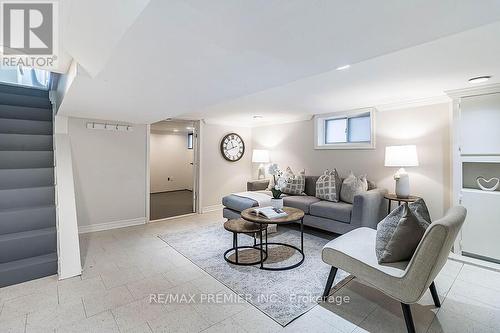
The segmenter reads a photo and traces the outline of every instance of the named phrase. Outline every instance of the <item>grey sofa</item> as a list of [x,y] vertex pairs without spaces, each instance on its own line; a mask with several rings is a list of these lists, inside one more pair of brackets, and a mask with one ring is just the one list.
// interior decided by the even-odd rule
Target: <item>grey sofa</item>
[[[306,195],[294,196],[284,196],[284,205],[297,208],[303,210],[305,214],[304,221],[304,225],[313,227],[335,233],[343,234],[360,227],[369,227],[375,229],[378,222],[385,217],[387,210],[387,203],[384,199],[384,195],[387,191],[382,189],[378,189],[373,183],[369,182],[369,190],[362,194],[355,196],[353,204],[342,202],[333,202],[321,200],[315,197],[316,182],[319,176],[306,176],[305,191]],[[239,218],[241,210],[259,205],[255,200],[230,194],[222,199],[223,208],[223,217],[230,219]],[[271,192],[266,190],[270,180],[248,181],[247,186],[247,191],[259,191],[267,193],[271,196]]]

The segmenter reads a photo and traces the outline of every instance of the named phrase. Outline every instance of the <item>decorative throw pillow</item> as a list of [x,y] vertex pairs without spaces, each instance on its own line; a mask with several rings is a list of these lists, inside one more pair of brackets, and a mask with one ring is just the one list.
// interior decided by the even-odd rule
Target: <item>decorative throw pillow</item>
[[342,182],[340,178],[336,169],[330,171],[327,169],[324,174],[319,177],[316,183],[316,193],[315,195],[317,198],[329,201],[338,202],[340,198],[340,191]]
[[419,221],[420,224],[426,228],[432,223],[429,212],[424,200],[420,198],[413,202],[408,205],[413,214],[416,216]]
[[352,171],[351,171],[348,177],[344,179],[341,187],[340,194],[340,200],[352,204],[354,199],[355,195],[368,191],[368,183],[365,175],[358,177],[355,176]]
[[411,258],[424,234],[426,229],[412,211],[406,202],[394,210],[377,225],[376,244],[376,255],[379,263],[389,263],[408,260]]
[[303,170],[297,175],[294,174],[290,167],[287,167],[285,174],[288,176],[289,180],[283,192],[284,193],[292,195],[304,195],[305,185],[305,170]]

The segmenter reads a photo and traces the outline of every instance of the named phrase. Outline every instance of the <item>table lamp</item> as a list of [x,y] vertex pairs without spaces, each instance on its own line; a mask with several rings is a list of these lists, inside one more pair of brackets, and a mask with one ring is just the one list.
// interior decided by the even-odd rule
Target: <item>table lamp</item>
[[400,169],[393,175],[396,182],[395,192],[397,197],[402,198],[408,198],[410,195],[410,191],[409,176],[404,167],[410,167],[419,165],[416,147],[415,145],[402,145],[398,146],[387,146],[385,152],[385,167],[399,167]]
[[264,163],[268,163],[270,162],[268,150],[266,150],[254,149],[252,155],[252,162],[255,163],[260,163],[258,170],[258,179],[264,179],[265,177],[265,172]]

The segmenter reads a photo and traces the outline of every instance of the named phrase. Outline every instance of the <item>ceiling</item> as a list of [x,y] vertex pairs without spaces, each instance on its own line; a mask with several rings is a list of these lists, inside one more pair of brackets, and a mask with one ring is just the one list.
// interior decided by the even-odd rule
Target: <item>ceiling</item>
[[[188,118],[207,118],[209,122],[230,124],[235,123],[244,123],[256,126],[286,121],[293,121],[311,118],[313,114],[329,113],[368,107],[376,107],[379,111],[410,106],[440,103],[449,101],[445,91],[475,86],[467,82],[469,78],[485,75],[493,75],[487,84],[500,83],[500,22],[462,33],[372,59],[352,65],[348,70],[340,71],[335,70],[295,81],[285,85],[235,99],[184,116]],[[263,116],[259,119],[254,119],[253,115]]]
[[[244,123],[249,125],[304,118],[311,114],[402,102],[408,100],[442,96],[444,90],[464,87],[469,76],[488,74],[500,77],[500,63],[493,57],[499,54],[500,25],[492,22],[500,20],[500,1],[486,0],[479,2],[472,0],[429,0],[411,1],[389,0],[380,1],[360,0],[355,1],[267,0],[242,1],[226,0],[208,1],[200,0],[138,1],[127,21],[117,29],[122,35],[113,48],[104,50],[105,65],[90,61],[80,63],[80,69],[60,108],[60,113],[73,116],[126,121],[138,123],[152,123],[169,117],[199,119],[215,122]],[[84,52],[93,53],[85,59],[99,59],[99,48],[89,48]],[[334,69],[345,64],[352,64],[350,69],[341,72]],[[252,115],[264,115],[263,119],[254,121]]]

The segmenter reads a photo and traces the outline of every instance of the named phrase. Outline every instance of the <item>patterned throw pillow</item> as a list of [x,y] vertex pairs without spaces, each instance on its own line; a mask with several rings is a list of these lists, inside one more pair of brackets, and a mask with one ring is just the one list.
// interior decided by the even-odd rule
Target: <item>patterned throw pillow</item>
[[329,201],[338,202],[340,198],[341,180],[336,169],[330,171],[327,169],[324,174],[319,177],[316,183],[316,196],[317,198]]
[[340,199],[345,202],[352,204],[354,199],[355,195],[368,191],[368,183],[365,175],[358,177],[355,176],[352,171],[351,171],[348,177],[344,179],[341,188],[340,195]]
[[376,255],[379,263],[389,263],[408,260],[411,258],[424,234],[427,226],[423,225],[419,219],[414,213],[407,203],[404,204],[395,209],[377,225],[376,244]]
[[290,167],[287,167],[285,173],[289,178],[289,180],[283,192],[284,193],[292,195],[305,195],[304,191],[305,189],[305,170],[303,170],[297,175],[294,174]]
[[430,214],[424,200],[420,198],[413,202],[408,205],[413,214],[416,216],[419,221],[420,224],[426,228],[432,223],[430,216]]

